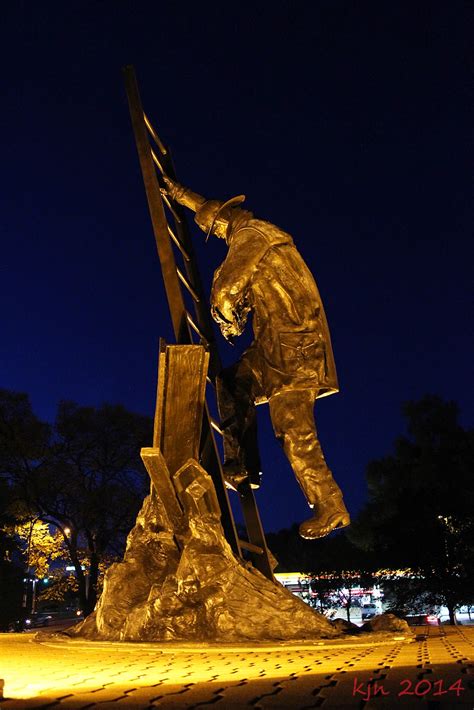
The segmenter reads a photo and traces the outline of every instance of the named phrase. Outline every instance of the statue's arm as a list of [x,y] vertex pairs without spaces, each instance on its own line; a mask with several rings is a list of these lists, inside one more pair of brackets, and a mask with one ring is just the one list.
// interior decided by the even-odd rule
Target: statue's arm
[[219,314],[229,323],[237,323],[240,309],[244,306],[247,293],[251,280],[257,269],[260,261],[269,248],[269,244],[261,233],[251,229],[243,228],[234,236],[226,258],[214,275],[211,293],[212,314],[218,322],[222,321]]
[[166,193],[174,200],[186,207],[187,207],[195,212],[207,201],[204,197],[196,193],[165,176],[162,176],[166,186]]

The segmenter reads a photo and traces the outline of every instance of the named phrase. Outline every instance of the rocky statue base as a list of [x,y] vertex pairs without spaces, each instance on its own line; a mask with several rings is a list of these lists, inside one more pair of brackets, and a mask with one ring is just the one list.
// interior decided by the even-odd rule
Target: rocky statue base
[[163,342],[160,348],[158,387],[153,447],[141,449],[141,455],[151,480],[151,493],[145,500],[134,527],[129,535],[123,561],[112,565],[106,573],[103,592],[94,612],[70,633],[77,636],[98,640],[129,641],[198,641],[227,642],[327,638],[341,635],[339,630],[271,578],[267,578],[233,551],[225,536],[221,521],[221,511],[213,479],[199,463],[201,430],[209,355],[202,346],[191,345],[167,346]]
[[103,592],[95,611],[74,631],[74,635],[96,640],[133,641],[155,641],[168,640],[230,642],[325,638],[331,638],[341,634],[324,616],[317,613],[279,584],[272,583],[250,565],[236,558],[224,536],[214,498],[215,494],[211,478],[196,461],[190,460],[174,476],[187,525],[180,535],[169,530],[169,519],[164,505],[154,490],[145,500],[134,527],[129,535],[123,561],[115,564],[107,571]]

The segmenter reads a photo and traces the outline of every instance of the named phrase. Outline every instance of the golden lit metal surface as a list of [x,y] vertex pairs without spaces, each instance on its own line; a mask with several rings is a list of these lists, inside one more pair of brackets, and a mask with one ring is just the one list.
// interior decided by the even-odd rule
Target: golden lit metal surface
[[183,284],[189,292],[196,303],[198,303],[200,299],[198,295],[194,289],[186,278],[178,267],[177,268],[176,270],[179,278]]
[[[314,514],[300,526],[300,536],[311,539],[323,537],[335,529],[347,526],[351,522],[341,492],[325,461],[314,422],[314,400],[338,392],[338,383],[327,319],[316,282],[294,244],[290,235],[269,222],[254,218],[252,213],[238,207],[245,196],[226,201],[208,200],[165,176],[166,190],[170,198],[196,212],[195,221],[206,234],[212,233],[226,241],[229,253],[214,275],[211,296],[211,311],[224,336],[231,341],[243,332],[249,312],[253,314],[254,341],[235,365],[222,371],[216,381],[220,418],[223,423],[225,460],[224,475],[228,486],[240,491],[246,480],[253,487],[259,487],[260,464],[257,445],[255,405],[268,402],[274,431],[281,443],[299,484]],[[178,270],[179,279],[186,283]]]
[[148,472],[153,486],[163,505],[167,520],[163,517],[166,523],[166,529],[174,534],[175,531],[183,532],[185,526],[185,522],[182,509],[178,501],[175,490],[172,484],[168,468],[160,448],[141,448],[141,457]]
[[172,476],[189,458],[198,459],[202,420],[205,397],[206,377],[210,355],[200,345],[162,346],[159,358],[159,369],[155,423],[154,446],[161,450]]
[[[221,368],[219,355],[214,337],[210,311],[203,290],[194,248],[183,209],[179,204],[168,199],[161,188],[150,151],[150,131],[146,125],[135,73],[133,67],[128,66],[124,68],[124,78],[131,119],[151,220],[156,241],[167,300],[177,344],[193,343],[191,327],[187,321],[185,300],[181,283],[176,271],[178,255],[172,247],[168,230],[170,218],[174,220],[173,230],[191,260],[185,262],[187,278],[199,297],[199,302],[193,302],[193,319],[206,338],[206,342],[210,355],[210,378],[212,382]],[[203,425],[200,461],[212,477],[220,505],[225,535],[235,554],[241,555],[234,519],[224,482],[219,452],[214,437],[214,432],[209,422],[209,410],[206,404]],[[248,539],[260,546],[265,538],[257,515],[250,510],[252,517],[252,526],[247,528]],[[272,579],[268,556],[264,555],[251,559],[260,571]],[[161,161],[171,179],[175,177],[175,169],[168,150]],[[246,496],[241,501],[243,508],[256,508],[255,500]],[[165,211],[163,203],[169,207]]]
[[186,315],[188,323],[194,331],[199,337],[202,342],[202,344],[206,346],[208,343],[207,339],[203,334],[192,318],[188,312]]
[[165,155],[167,154],[167,151],[161,140],[156,132],[149,119],[145,113],[143,113],[143,118],[149,132],[158,146],[162,154]]
[[[235,369],[221,373],[216,382],[227,464],[235,469],[225,477],[239,491],[255,566],[267,576],[256,583],[256,570],[244,565],[225,491],[207,407],[202,440],[199,436],[203,412],[207,365],[198,351],[165,349],[161,358],[153,447],[141,452],[152,481],[152,489],[129,536],[124,561],[109,570],[100,604],[81,627],[81,633],[91,638],[126,639],[222,639],[299,638],[337,635],[339,631],[274,583],[272,572],[274,564],[266,545],[252,489],[260,484],[256,437],[227,425],[238,408],[246,410],[240,420],[250,432],[255,423],[255,404],[269,401],[273,424],[304,493],[317,515],[300,529],[305,537],[319,537],[349,522],[340,492],[323,458],[312,416],[314,398],[337,391],[337,380],[328,329],[316,284],[289,236],[270,223],[254,219],[252,214],[234,207],[245,199],[243,195],[226,201],[209,201],[166,177],[175,173],[171,162],[142,108],[133,70],[129,66],[125,74],[131,117],[177,342],[192,342],[192,329],[200,335],[208,320],[202,312],[205,301],[195,261],[188,259],[185,276],[176,263],[170,237],[185,257],[193,252],[178,203],[196,212],[196,221],[209,237],[210,232],[226,239],[230,253],[215,274],[212,292],[212,314],[229,340],[243,332],[248,314],[252,312],[256,340]],[[197,322],[188,314],[180,282],[194,298]],[[176,219],[176,234],[170,229],[162,198]],[[232,395],[231,376],[244,396],[236,402]],[[211,346],[214,378],[219,371],[219,359]],[[149,143],[150,133],[163,154],[158,157]],[[224,512],[225,538],[220,521],[219,503]],[[243,438],[251,444],[246,452],[240,444]],[[163,174],[159,184],[155,167]],[[205,343],[212,346],[212,334]]]
[[162,165],[155,152],[150,147],[150,150],[153,161],[158,168],[160,172],[163,176],[164,173],[164,170]]
[[213,429],[222,436],[223,435],[223,431],[222,430],[218,424],[214,419],[211,419],[211,422],[210,422]]
[[[151,494],[145,500],[134,527],[128,537],[124,561],[112,565],[106,573],[102,595],[94,612],[73,633],[94,640],[142,641],[147,640],[199,640],[226,641],[317,638],[332,638],[341,634],[340,630],[283,587],[266,577],[235,555],[225,537],[221,522],[220,508],[212,478],[198,461],[209,355],[200,345],[166,346],[162,340],[160,345],[159,370],[153,447],[142,449],[142,458],[153,482]],[[266,552],[265,541],[260,547],[250,543],[246,548],[263,558]]]
[[168,208],[171,212],[175,220],[179,223],[180,219],[176,211],[173,207],[171,201],[166,197],[167,196],[162,194],[162,198]]
[[190,262],[190,257],[185,249],[173,231],[169,225],[168,226],[168,232],[171,238],[178,248],[186,262]]

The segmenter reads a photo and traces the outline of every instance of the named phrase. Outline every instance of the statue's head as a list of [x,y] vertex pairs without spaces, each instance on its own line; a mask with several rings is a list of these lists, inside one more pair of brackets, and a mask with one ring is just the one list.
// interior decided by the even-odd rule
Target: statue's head
[[198,225],[206,234],[206,241],[211,233],[219,238],[226,239],[228,228],[232,218],[232,207],[242,203],[245,199],[245,195],[239,195],[226,201],[208,200],[197,210],[195,217],[195,221]]

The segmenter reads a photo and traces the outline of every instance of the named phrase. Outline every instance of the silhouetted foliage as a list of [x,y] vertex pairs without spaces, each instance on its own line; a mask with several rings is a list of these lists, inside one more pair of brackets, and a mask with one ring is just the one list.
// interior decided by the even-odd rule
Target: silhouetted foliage
[[353,601],[351,591],[355,587],[368,587],[373,583],[372,574],[374,565],[371,553],[362,550],[351,543],[344,532],[335,533],[328,537],[313,541],[302,539],[299,535],[296,523],[292,528],[267,535],[268,545],[279,562],[276,572],[299,572],[310,577],[311,591],[317,595],[314,601],[319,610],[323,611],[334,604],[329,600],[337,596],[339,606],[345,609],[349,621],[350,619],[350,609]]
[[51,426],[38,420],[32,411],[27,395],[0,390],[0,473],[9,480],[15,492],[15,511],[17,519],[25,522],[37,519],[54,526],[62,536],[71,563],[75,567],[81,605],[87,614],[95,607],[100,562],[106,556],[122,554],[126,534],[132,526],[149,484],[147,475],[140,458],[140,448],[152,442],[152,423],[150,418],[132,413],[119,405],[104,405],[99,408],[83,407],[71,402],[60,402],[55,423]]
[[0,587],[1,593],[0,616],[0,631],[9,629],[21,616],[21,611],[23,584],[23,568],[19,549],[15,537],[9,534],[6,528],[12,524],[13,518],[8,512],[11,501],[11,492],[7,481],[0,477]]
[[394,571],[409,569],[410,573],[404,578],[396,574],[389,574],[390,584],[384,585],[391,590],[395,605],[413,609],[422,604],[443,604],[447,606],[453,622],[455,608],[472,601],[474,537],[474,431],[462,429],[458,421],[458,409],[454,402],[446,402],[435,396],[425,396],[421,401],[405,403],[403,411],[408,423],[407,435],[396,439],[393,454],[370,463],[367,469],[369,501],[348,532],[348,536],[363,549],[375,553],[380,567]]
[[290,529],[283,529],[276,533],[270,533],[266,536],[269,547],[279,562],[277,572],[295,571],[304,573],[309,575],[321,572],[333,572],[345,570],[351,570],[372,569],[373,562],[371,553],[362,550],[353,544],[347,537],[345,531],[335,532],[328,537],[317,540],[308,540],[301,538],[298,532],[298,525],[294,524]]

